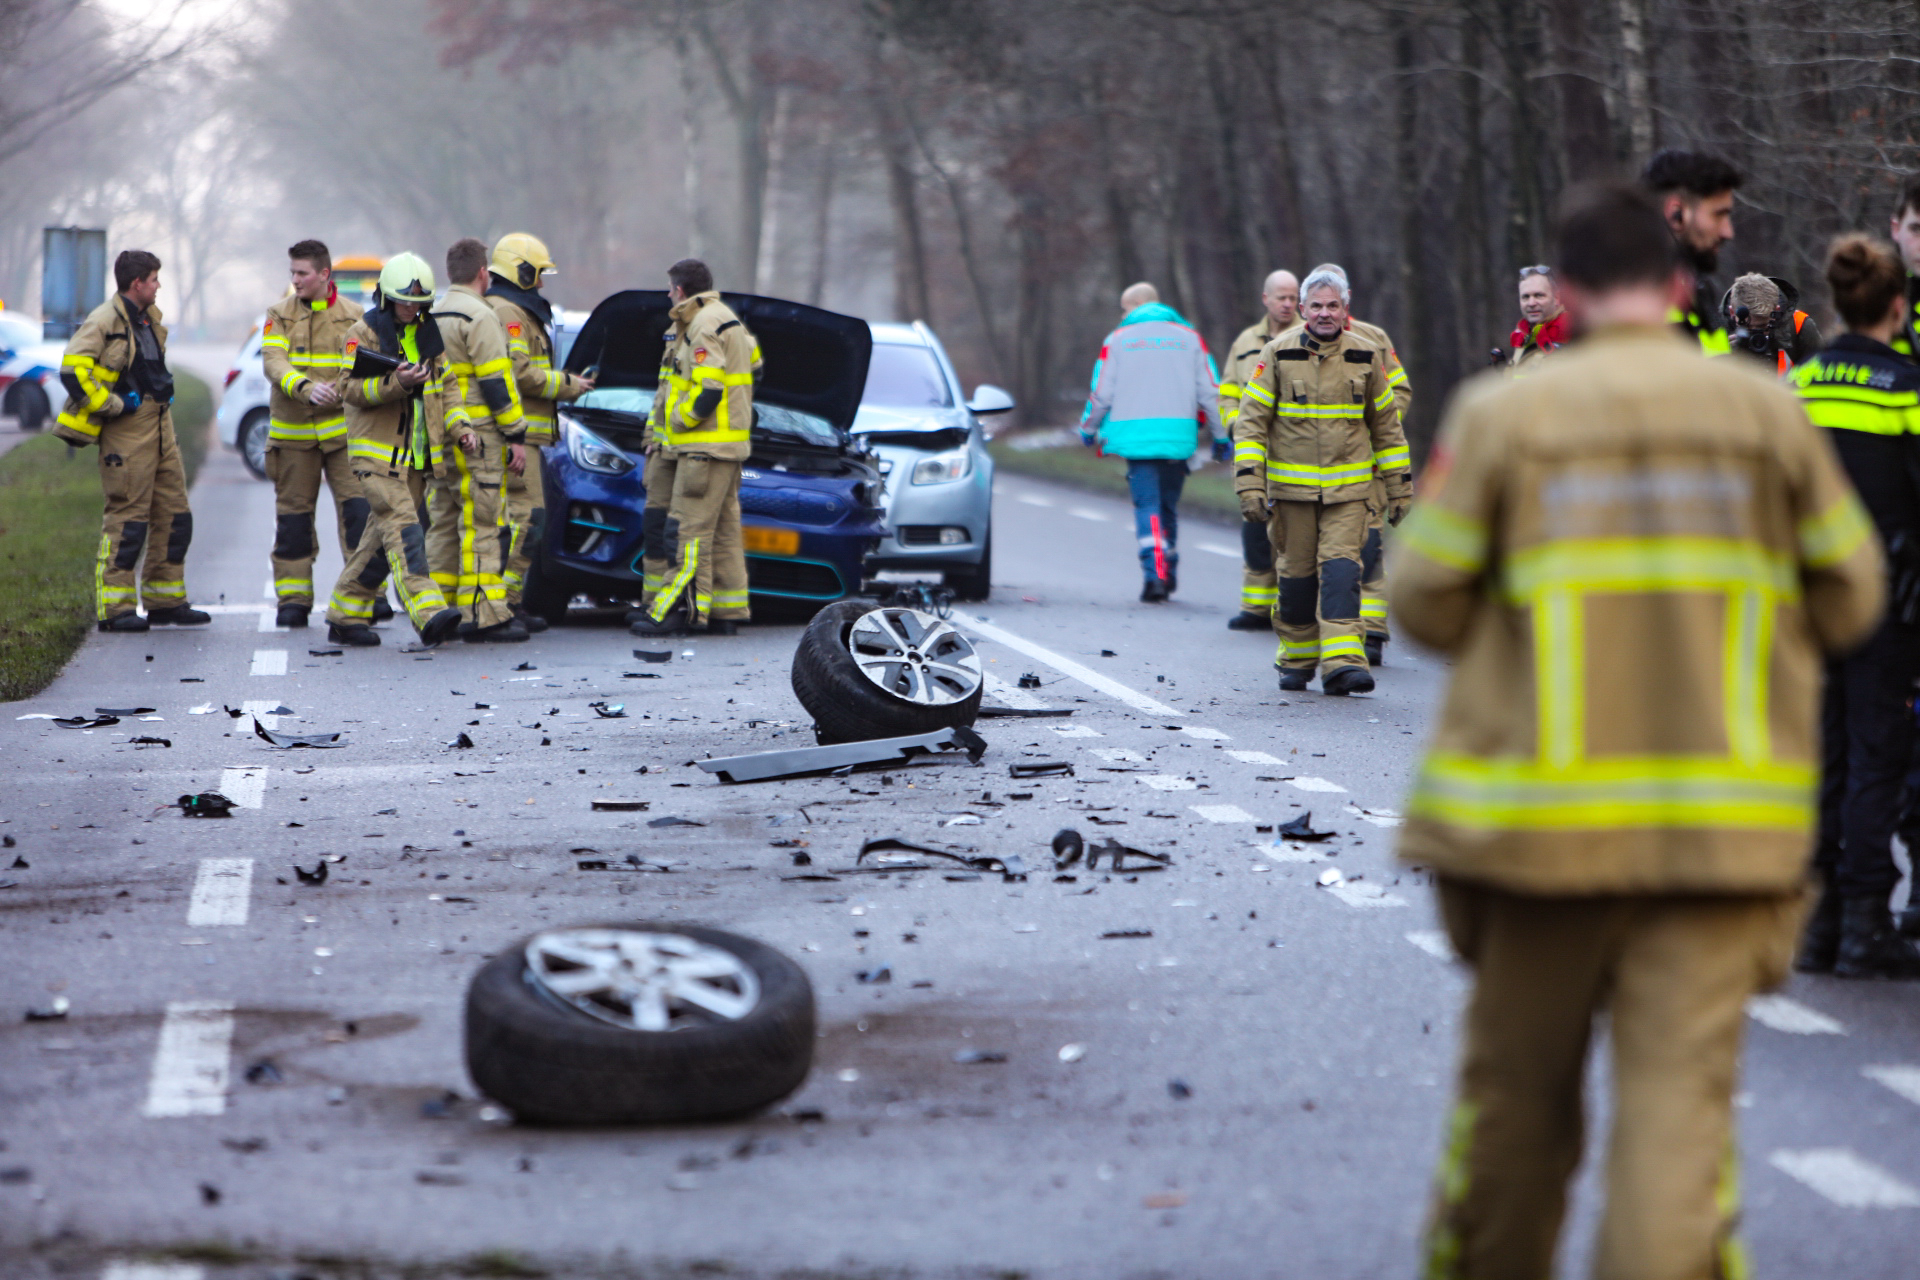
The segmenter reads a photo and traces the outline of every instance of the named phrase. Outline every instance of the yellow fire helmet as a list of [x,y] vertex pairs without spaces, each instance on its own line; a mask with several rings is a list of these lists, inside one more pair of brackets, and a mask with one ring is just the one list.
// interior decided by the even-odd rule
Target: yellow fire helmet
[[435,289],[435,278],[431,266],[418,255],[410,252],[403,252],[394,256],[382,267],[379,277],[379,290],[384,300],[413,303],[431,303]]
[[537,288],[542,276],[556,273],[555,265],[544,242],[531,234],[517,232],[504,235],[494,246],[489,265],[491,272],[523,288]]

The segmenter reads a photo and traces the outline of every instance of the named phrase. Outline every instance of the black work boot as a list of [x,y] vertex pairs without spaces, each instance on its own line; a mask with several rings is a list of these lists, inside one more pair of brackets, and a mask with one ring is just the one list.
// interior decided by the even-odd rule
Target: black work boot
[[1920,939],[1920,892],[1910,891],[1909,905],[1903,910],[1898,919],[1898,930],[1904,936],[1911,939]]
[[676,604],[663,618],[656,620],[648,612],[640,611],[629,615],[629,631],[633,636],[658,638],[683,636],[689,633],[689,625],[686,607],[682,604]]
[[381,645],[381,638],[368,624],[355,622],[344,624],[329,623],[327,640],[332,643],[358,647],[372,647]]
[[123,632],[127,633],[144,632],[149,631],[149,620],[136,612],[130,611],[98,622],[98,630],[102,632]]
[[1842,924],[1842,898],[1832,888],[1826,887],[1822,891],[1819,899],[1805,926],[1794,964],[1795,970],[1805,973],[1830,973],[1834,968],[1840,944]]
[[1346,696],[1350,694],[1372,692],[1376,684],[1367,668],[1359,666],[1340,666],[1322,677],[1322,690],[1324,694],[1335,696]]
[[708,634],[719,636],[733,636],[737,634],[740,621],[733,619],[710,618],[706,629]]
[[395,612],[384,592],[374,599],[371,617],[373,623],[389,621],[395,616]]
[[549,629],[549,624],[546,619],[530,612],[522,604],[514,604],[509,606],[515,618],[519,620],[527,631],[531,634],[541,633]]
[[517,618],[510,617],[507,621],[487,628],[479,628],[464,634],[464,639],[470,643],[524,642],[529,639],[529,633]]
[[309,624],[310,604],[288,603],[279,606],[276,616],[276,626],[295,629],[305,629]]
[[462,614],[458,608],[448,607],[434,614],[420,631],[421,642],[428,646],[436,646],[452,638],[462,623]]
[[1363,639],[1363,648],[1370,668],[1376,668],[1383,665],[1383,652],[1387,637],[1377,634],[1369,633]]
[[1263,632],[1271,630],[1271,621],[1269,615],[1254,612],[1242,611],[1230,619],[1226,625],[1229,630],[1240,631],[1258,631]]
[[1165,580],[1154,576],[1145,580],[1139,600],[1144,603],[1161,603],[1167,600],[1169,592],[1168,586]]
[[1284,692],[1297,692],[1306,690],[1314,672],[1309,668],[1279,667],[1279,689]]
[[1890,909],[1883,895],[1849,899],[1843,903],[1841,934],[1833,972],[1836,977],[1905,980],[1920,979],[1920,950],[1894,930]]
[[148,610],[148,621],[150,625],[203,625],[211,622],[211,615],[204,611],[196,610],[185,604]]

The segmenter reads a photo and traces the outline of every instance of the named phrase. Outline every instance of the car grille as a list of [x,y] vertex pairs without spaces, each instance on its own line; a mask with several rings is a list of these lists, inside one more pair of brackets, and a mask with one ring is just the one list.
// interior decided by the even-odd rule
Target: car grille
[[825,525],[836,523],[846,511],[846,504],[834,495],[789,488],[749,488],[742,486],[740,500],[743,512],[757,514],[794,524]]
[[904,545],[939,545],[942,526],[914,525],[903,525],[898,528],[897,533],[898,540]]
[[751,556],[746,557],[750,592],[816,599],[837,599],[846,593],[840,574],[831,565],[811,561]]

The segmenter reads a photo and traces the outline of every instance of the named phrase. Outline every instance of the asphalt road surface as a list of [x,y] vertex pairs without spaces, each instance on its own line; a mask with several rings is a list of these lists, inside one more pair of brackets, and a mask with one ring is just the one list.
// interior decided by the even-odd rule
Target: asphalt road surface
[[[1426,885],[1391,861],[1395,817],[1446,669],[1396,644],[1372,697],[1277,693],[1269,637],[1226,632],[1238,581],[1235,531],[1191,524],[1175,602],[1141,606],[1124,505],[1011,476],[1000,480],[995,598],[963,613],[1001,690],[1033,672],[1043,687],[1004,695],[1073,711],[1065,720],[982,720],[988,755],[849,778],[725,786],[690,760],[812,742],[787,678],[794,624],[678,643],[672,663],[640,668],[619,625],[570,625],[520,645],[405,654],[395,625],[379,650],[318,658],[325,631],[274,632],[266,589],[272,494],[217,452],[197,485],[192,599],[221,609],[208,629],[90,638],[63,678],[0,720],[0,882],[5,1014],[0,1040],[0,1274],[144,1280],[419,1275],[693,1276],[1380,1277],[1416,1275],[1415,1242],[1446,1107],[1464,980],[1437,931]],[[510,1124],[474,1097],[461,1057],[461,998],[478,965],[537,927],[609,919],[700,921],[767,939],[808,969],[822,1015],[814,1072],[800,1093],[766,1115],[739,1123],[649,1130],[540,1130]],[[1920,1026],[1913,987],[1803,980],[1755,1009],[1740,1108],[1749,1238],[1761,1277],[1911,1277],[1920,1227]],[[890,834],[1045,859],[1061,826],[1173,854],[1168,872],[952,881],[940,873],[802,881],[779,840],[806,840],[816,870],[848,865],[863,838]],[[345,750],[275,751],[222,707],[279,711],[279,729],[347,732]],[[88,732],[17,717],[133,706],[158,715]],[[169,802],[211,788],[243,801],[228,821],[185,820]],[[667,874],[579,871],[577,849],[672,863]],[[1582,1274],[1593,1214],[1589,1167],[1562,1270]],[[1336,840],[1278,848],[1268,827],[1308,811]],[[1009,763],[1070,759],[1072,779],[1011,780]],[[344,858],[317,889],[292,874],[326,854]],[[593,811],[596,797],[650,801],[647,813]],[[64,1021],[18,1020],[59,997],[71,1003]],[[592,700],[624,702],[625,719],[598,719]],[[882,963],[894,981],[864,986],[854,975]],[[1007,1060],[962,1064],[965,1048]]]

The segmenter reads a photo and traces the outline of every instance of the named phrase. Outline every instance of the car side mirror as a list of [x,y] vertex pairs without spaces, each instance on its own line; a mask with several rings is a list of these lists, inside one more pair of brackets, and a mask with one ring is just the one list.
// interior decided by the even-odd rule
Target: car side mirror
[[1005,413],[1013,410],[1017,403],[1007,391],[991,384],[979,384],[966,408],[976,415],[991,415]]

